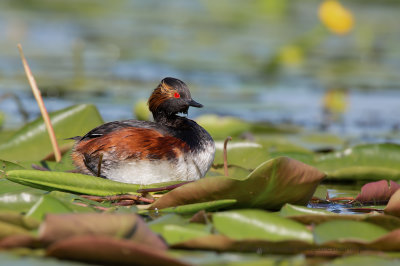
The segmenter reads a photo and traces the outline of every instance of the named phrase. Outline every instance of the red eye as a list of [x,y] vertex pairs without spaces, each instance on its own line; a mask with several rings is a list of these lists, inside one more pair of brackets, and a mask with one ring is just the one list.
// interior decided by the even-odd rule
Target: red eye
[[176,92],[174,94],[175,99],[176,98],[180,98],[180,94]]

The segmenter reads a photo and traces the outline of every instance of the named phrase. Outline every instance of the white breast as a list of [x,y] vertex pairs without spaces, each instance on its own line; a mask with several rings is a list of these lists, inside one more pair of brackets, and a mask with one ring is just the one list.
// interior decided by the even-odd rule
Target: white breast
[[192,181],[197,180],[204,176],[211,166],[213,162],[215,153],[215,148],[214,143],[209,143],[208,145],[194,153],[187,153],[177,159],[171,160],[140,160],[121,163],[117,166],[105,171],[105,175],[110,179],[119,182],[146,185],[154,183],[158,183],[174,181]]

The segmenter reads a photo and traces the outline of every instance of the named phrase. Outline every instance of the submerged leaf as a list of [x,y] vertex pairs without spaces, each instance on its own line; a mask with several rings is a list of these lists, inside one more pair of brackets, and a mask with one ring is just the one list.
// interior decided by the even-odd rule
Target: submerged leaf
[[166,194],[151,205],[151,209],[162,209],[164,208],[195,203],[225,199],[234,199],[238,202],[233,206],[243,208],[250,207],[268,209],[279,209],[286,203],[301,205],[308,203],[320,181],[324,178],[324,174],[315,168],[292,159],[286,157],[282,157],[266,161],[256,169],[244,180],[237,180],[226,177],[212,177],[204,178],[194,182],[183,185]]

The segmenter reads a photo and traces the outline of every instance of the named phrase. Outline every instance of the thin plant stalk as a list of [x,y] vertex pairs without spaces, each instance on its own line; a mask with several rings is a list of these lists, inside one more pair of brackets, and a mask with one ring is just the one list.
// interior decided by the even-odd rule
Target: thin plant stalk
[[229,176],[228,170],[227,153],[227,145],[228,141],[232,140],[232,137],[228,136],[225,140],[224,142],[223,153],[224,168],[224,172],[225,176]]
[[37,86],[35,79],[28,64],[23,52],[21,44],[18,44],[18,47],[20,54],[23,66],[28,79],[29,83],[31,87],[35,98],[39,106],[46,128],[48,132],[53,149],[56,161],[56,162],[60,162],[61,160],[61,154],[51,122],[47,111],[42,98],[41,93]]

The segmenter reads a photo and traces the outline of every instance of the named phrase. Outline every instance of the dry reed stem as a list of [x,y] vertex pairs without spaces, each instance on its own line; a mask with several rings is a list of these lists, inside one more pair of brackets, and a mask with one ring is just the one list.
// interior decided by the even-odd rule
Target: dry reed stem
[[37,86],[35,79],[28,64],[23,52],[21,44],[18,44],[18,47],[24,69],[26,74],[33,93],[36,100],[38,104],[47,130],[49,135],[55,156],[56,160],[56,162],[60,162],[61,160],[61,154],[55,135],[50,119],[42,98],[41,93]]

